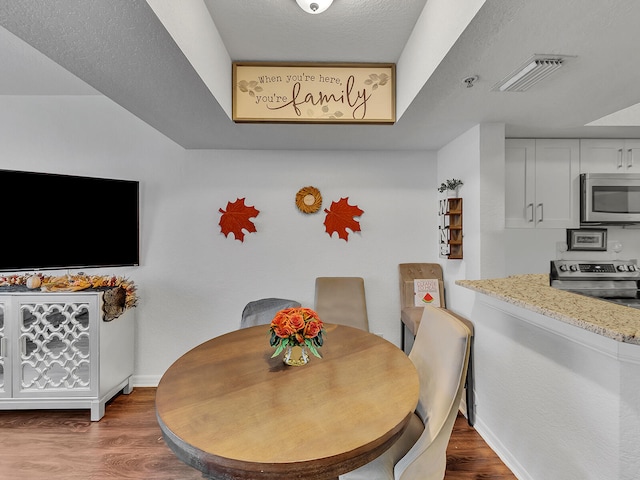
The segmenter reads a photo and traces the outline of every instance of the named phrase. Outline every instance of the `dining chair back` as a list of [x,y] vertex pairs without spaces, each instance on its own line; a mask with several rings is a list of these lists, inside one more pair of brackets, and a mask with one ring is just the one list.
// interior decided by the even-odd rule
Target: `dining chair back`
[[[443,280],[443,271],[441,265],[437,263],[404,263],[399,265],[399,272],[401,299],[401,308],[414,306],[414,285],[413,281],[416,279],[434,279]],[[444,307],[444,295],[442,299],[440,306]]]
[[416,412],[425,426],[424,432],[412,448],[396,465],[394,469],[397,480],[443,480],[446,468],[446,450],[460,405],[469,361],[471,338],[471,332],[465,324],[445,309],[425,305],[422,317],[428,317],[428,321],[421,322],[414,345],[409,356],[419,373],[421,379],[420,396]]
[[378,458],[358,469],[341,476],[340,480],[444,480],[446,468],[446,451],[457,415],[462,395],[469,358],[471,333],[466,325],[445,309],[425,305],[424,315],[429,317],[428,321],[421,322],[412,351],[409,356],[417,369],[420,381],[419,401],[415,413],[410,420],[407,428],[395,444]]
[[364,279],[360,277],[317,277],[315,283],[315,310],[323,322],[345,325],[359,328],[369,332]]
[[439,306],[445,307],[445,301],[442,266],[436,263],[404,263],[399,265],[400,295],[400,304],[401,310],[400,314],[401,322],[401,346],[402,350],[408,353],[411,349],[423,311],[423,305],[416,306],[414,298],[414,280],[419,279],[434,279],[438,281],[440,291]]
[[301,307],[300,303],[293,300],[277,298],[264,298],[247,303],[243,310],[241,319],[240,328],[245,328],[257,325],[269,324],[279,310],[288,308]]

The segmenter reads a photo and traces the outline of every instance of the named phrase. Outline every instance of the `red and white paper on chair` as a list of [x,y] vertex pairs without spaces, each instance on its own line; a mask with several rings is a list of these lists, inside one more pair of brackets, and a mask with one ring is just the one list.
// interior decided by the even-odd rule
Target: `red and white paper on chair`
[[437,279],[414,279],[414,305],[419,306],[430,305],[436,307],[441,307],[441,294],[440,281]]

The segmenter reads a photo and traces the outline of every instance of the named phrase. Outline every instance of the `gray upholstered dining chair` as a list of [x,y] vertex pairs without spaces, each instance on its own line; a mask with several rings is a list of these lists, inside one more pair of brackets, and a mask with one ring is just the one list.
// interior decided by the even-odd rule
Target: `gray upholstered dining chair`
[[418,372],[420,383],[419,401],[415,412],[402,436],[390,449],[368,464],[344,475],[340,476],[340,480],[443,480],[446,469],[446,451],[461,400],[469,357],[471,333],[466,325],[450,313],[444,309],[426,305],[424,315],[429,317],[420,323],[414,345],[409,355]]
[[364,279],[360,277],[317,277],[315,283],[315,310],[323,322],[345,325],[359,328],[369,332]]
[[244,308],[242,314],[240,328],[245,328],[256,325],[269,324],[278,311],[288,308],[301,307],[300,303],[293,300],[277,298],[265,298],[249,302]]

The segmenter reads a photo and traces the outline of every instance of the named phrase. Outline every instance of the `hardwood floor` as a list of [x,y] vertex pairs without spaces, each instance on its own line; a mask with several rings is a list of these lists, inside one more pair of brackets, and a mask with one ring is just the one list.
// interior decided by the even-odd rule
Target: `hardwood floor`
[[[106,414],[100,422],[90,422],[88,410],[54,410],[0,411],[0,480],[97,480],[116,479],[159,480],[202,480],[201,474],[177,459],[163,441],[155,416],[155,388],[137,388],[129,395],[120,395],[107,405]],[[499,480],[512,480],[516,479],[463,417],[458,417],[449,446],[446,480],[494,479]]]
[[465,417],[458,415],[447,450],[447,467],[445,480],[517,480],[513,474],[473,428],[469,426]]

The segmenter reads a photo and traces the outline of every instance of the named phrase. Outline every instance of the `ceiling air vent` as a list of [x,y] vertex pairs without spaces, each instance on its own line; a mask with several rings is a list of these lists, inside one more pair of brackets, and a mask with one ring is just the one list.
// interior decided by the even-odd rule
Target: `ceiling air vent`
[[562,56],[544,55],[535,55],[522,65],[503,80],[494,86],[493,91],[506,91],[521,92],[525,91],[554,72],[562,66],[566,57]]

